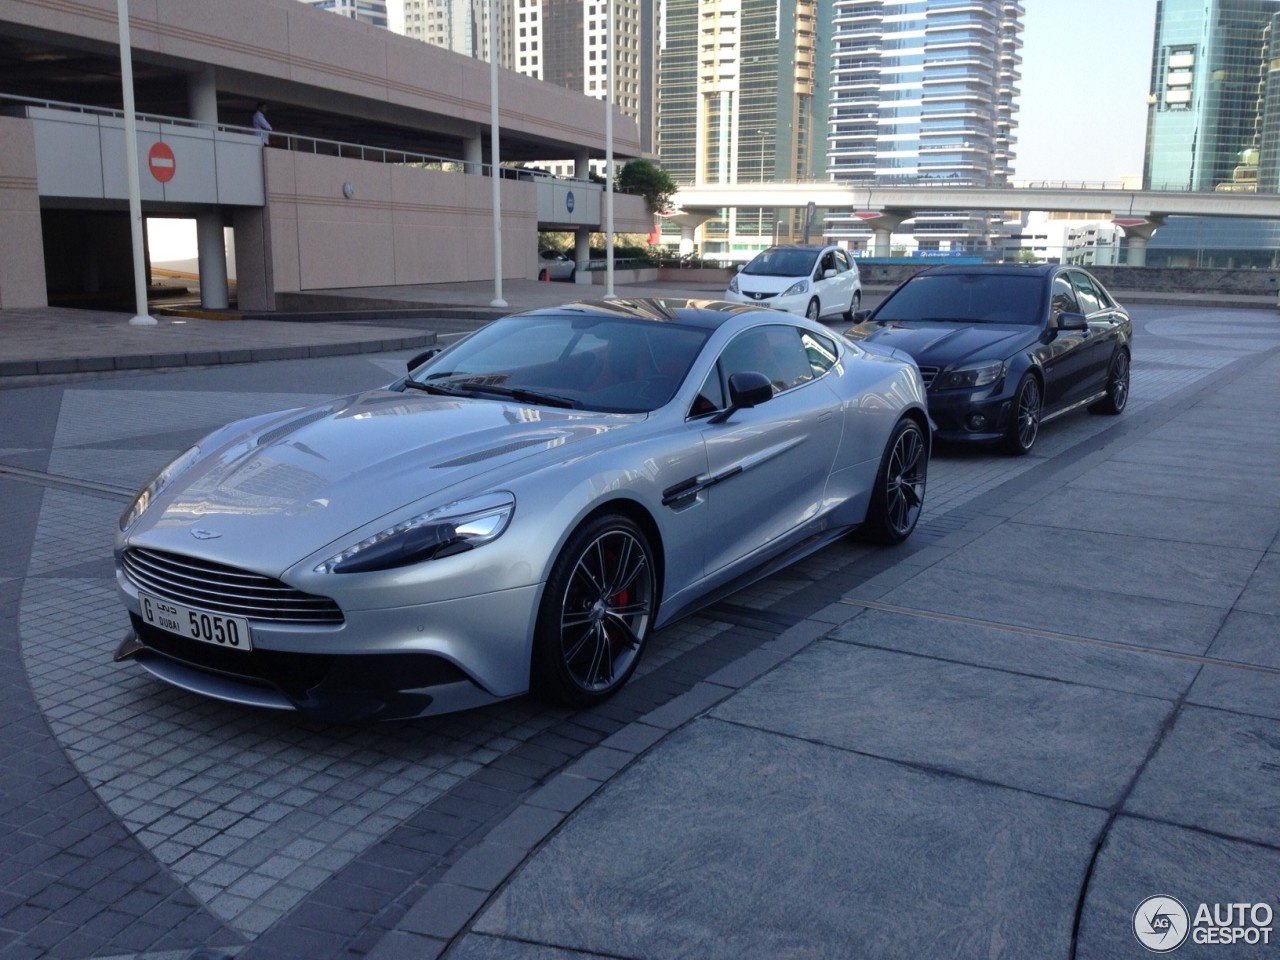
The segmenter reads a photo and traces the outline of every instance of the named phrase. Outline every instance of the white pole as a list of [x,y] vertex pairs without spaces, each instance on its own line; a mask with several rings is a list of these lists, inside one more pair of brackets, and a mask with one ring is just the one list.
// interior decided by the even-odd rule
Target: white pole
[[615,40],[614,35],[614,0],[607,0],[607,30],[606,43],[607,69],[606,78],[607,90],[605,128],[606,150],[606,216],[605,220],[606,242],[606,299],[615,298],[614,285],[614,200],[613,137],[614,69]]
[[136,117],[131,59],[128,0],[118,0],[119,37],[125,129],[126,161],[133,255],[136,314],[129,322],[133,325],[157,325],[157,320],[149,315],[145,274],[143,226],[141,208]]
[[502,282],[502,262],[500,180],[499,115],[498,43],[497,0],[489,0],[489,42],[491,113],[491,170],[493,225],[494,297],[489,306],[504,308],[509,304],[503,299]]

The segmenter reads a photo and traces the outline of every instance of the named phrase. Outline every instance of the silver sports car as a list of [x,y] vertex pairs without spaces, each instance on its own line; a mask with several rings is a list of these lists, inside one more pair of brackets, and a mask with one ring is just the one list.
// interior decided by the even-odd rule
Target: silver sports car
[[913,362],[852,343],[803,317],[714,301],[624,300],[573,304],[500,319],[442,351],[414,358],[407,376],[382,389],[234,423],[209,435],[162,470],[122,515],[116,543],[117,583],[132,625],[115,658],[134,661],[170,684],[231,702],[299,711],[334,720],[415,716],[457,710],[532,691],[565,705],[588,705],[618,691],[635,669],[652,630],[858,527],[876,542],[897,543],[911,534],[922,508],[930,443],[924,386]]

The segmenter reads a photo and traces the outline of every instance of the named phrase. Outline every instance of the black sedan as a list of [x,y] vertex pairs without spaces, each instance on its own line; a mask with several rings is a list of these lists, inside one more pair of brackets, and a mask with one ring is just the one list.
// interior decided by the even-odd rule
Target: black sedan
[[928,407],[940,441],[1000,443],[1010,454],[1023,455],[1033,449],[1041,424],[1079,408],[1111,416],[1123,412],[1129,393],[1132,325],[1128,315],[1096,278],[1080,268],[1060,265],[959,265],[928,268],[900,285],[872,313],[858,313],[846,335],[853,340],[895,348],[915,358],[928,389]]

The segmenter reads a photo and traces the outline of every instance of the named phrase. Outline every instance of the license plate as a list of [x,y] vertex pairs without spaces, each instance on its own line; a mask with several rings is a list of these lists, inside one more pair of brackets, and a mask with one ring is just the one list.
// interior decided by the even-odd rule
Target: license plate
[[139,592],[139,600],[144,621],[153,626],[181,636],[228,649],[247,651],[252,650],[251,635],[247,618],[228,616],[191,608]]

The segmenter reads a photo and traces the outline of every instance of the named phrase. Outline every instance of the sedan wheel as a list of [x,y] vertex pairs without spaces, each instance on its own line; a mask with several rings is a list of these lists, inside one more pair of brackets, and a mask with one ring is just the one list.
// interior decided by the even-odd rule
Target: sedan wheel
[[612,514],[599,517],[575,531],[563,549],[548,580],[536,627],[531,675],[532,687],[541,696],[567,706],[585,706],[604,700],[623,686],[639,662],[656,609],[656,580],[651,547],[643,531],[627,517]]
[[1106,397],[1088,407],[1090,412],[1108,415],[1118,415],[1123,411],[1127,403],[1130,383],[1130,357],[1126,350],[1120,349],[1113,358],[1108,373]]
[[867,538],[880,544],[894,544],[902,542],[911,534],[920,516],[925,492],[928,463],[928,443],[923,429],[914,419],[906,418],[899,422],[889,440],[881,462],[865,524],[862,529]]
[[819,301],[816,297],[811,299],[806,309],[805,316],[812,321],[818,321],[821,314]]
[[1039,382],[1033,374],[1026,374],[1019,384],[1013,404],[1013,421],[1005,438],[1004,444],[1006,451],[1015,456],[1025,455],[1030,452],[1037,438],[1042,411],[1042,396]]

